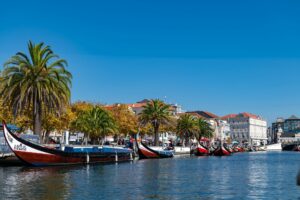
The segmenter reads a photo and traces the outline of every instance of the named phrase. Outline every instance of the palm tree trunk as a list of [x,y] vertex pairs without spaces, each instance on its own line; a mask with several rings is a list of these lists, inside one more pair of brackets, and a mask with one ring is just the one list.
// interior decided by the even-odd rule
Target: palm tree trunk
[[36,94],[34,98],[33,111],[33,116],[34,122],[33,126],[34,130],[34,134],[38,134],[40,137],[40,142],[44,141],[43,140],[42,131],[41,132],[42,128],[42,114],[41,105],[39,101],[37,99]]
[[43,142],[44,144],[48,144],[49,142],[49,136],[50,132],[49,131],[45,131],[43,135]]
[[159,126],[157,124],[154,128],[155,137],[154,140],[155,138],[154,143],[155,146],[159,146],[159,132],[158,134],[159,130]]
[[40,136],[40,140],[41,140],[43,139],[41,133],[42,128],[41,123],[41,115],[42,114],[38,113],[34,115],[34,134],[38,134]]

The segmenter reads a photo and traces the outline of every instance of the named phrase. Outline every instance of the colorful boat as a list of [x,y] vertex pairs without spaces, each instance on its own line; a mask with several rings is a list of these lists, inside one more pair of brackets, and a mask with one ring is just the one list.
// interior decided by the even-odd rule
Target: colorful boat
[[298,144],[293,143],[291,144],[282,144],[282,151],[295,151],[296,148],[297,150]]
[[105,147],[76,147],[78,148],[66,146],[64,150],[52,149],[35,144],[18,137],[14,134],[10,132],[4,121],[3,124],[4,135],[6,140],[10,148],[19,159],[25,163],[30,165],[37,166],[67,165],[82,164],[102,163],[111,162],[130,161],[132,158],[132,150],[123,148]]
[[209,149],[205,147],[201,144],[198,144],[198,145],[194,151],[194,154],[197,156],[208,156],[210,153]]
[[220,146],[216,148],[213,152],[213,155],[216,156],[227,156],[231,155],[230,150],[229,150],[225,147],[223,146],[225,145],[220,145]]
[[296,145],[298,146],[295,146],[294,151],[300,151],[300,145]]
[[149,147],[145,144],[142,142],[135,139],[138,153],[140,159],[146,159],[163,158],[170,158],[174,156],[174,151],[172,150],[165,150],[163,149],[159,150],[155,150]]
[[234,152],[245,152],[245,149],[243,147],[235,146],[233,149]]

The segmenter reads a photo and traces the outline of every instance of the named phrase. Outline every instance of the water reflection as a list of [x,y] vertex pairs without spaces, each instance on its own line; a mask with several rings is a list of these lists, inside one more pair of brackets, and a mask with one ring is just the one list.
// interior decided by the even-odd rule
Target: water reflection
[[246,199],[296,199],[300,196],[300,192],[295,183],[295,178],[299,169],[300,159],[300,154],[291,152],[284,152],[280,153],[251,153],[235,154],[234,156],[221,158],[215,157],[178,157],[173,159],[151,160],[143,160],[130,163],[99,165],[64,167],[34,168],[7,167],[7,168],[0,167],[0,198],[7,199],[77,199]]
[[248,168],[248,173],[249,181],[247,187],[249,188],[248,191],[248,196],[251,197],[257,197],[261,198],[264,197],[266,190],[265,190],[268,185],[268,178],[267,157],[267,153],[263,152],[258,155],[259,156],[253,157],[249,157]]
[[1,178],[3,181],[2,186],[0,189],[2,195],[10,199],[43,199],[47,200],[54,199],[68,199],[69,195],[70,185],[70,176],[69,172],[75,168],[66,167],[60,167],[38,168],[21,167],[19,168],[0,168],[1,172]]

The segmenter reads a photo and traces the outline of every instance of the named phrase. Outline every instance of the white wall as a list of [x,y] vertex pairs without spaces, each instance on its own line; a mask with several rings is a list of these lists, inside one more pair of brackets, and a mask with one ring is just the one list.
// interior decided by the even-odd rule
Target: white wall
[[232,140],[235,140],[241,142],[246,139],[248,142],[252,142],[250,140],[254,141],[258,144],[262,141],[267,140],[267,123],[266,121],[261,119],[247,118],[235,118],[234,120],[230,121],[231,127],[231,136]]

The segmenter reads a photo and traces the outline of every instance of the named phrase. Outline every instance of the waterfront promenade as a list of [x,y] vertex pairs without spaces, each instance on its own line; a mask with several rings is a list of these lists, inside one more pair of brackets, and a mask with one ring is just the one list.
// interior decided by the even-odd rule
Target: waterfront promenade
[[139,160],[130,163],[65,167],[30,168],[26,167],[0,167],[0,189],[1,199],[111,199],[296,199],[300,197],[300,191],[296,183],[296,176],[299,169],[300,155],[296,152],[254,152],[252,153],[239,153],[229,157],[198,157],[182,156],[171,159]]

